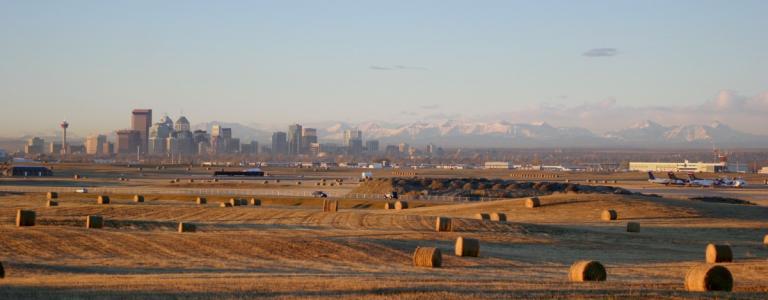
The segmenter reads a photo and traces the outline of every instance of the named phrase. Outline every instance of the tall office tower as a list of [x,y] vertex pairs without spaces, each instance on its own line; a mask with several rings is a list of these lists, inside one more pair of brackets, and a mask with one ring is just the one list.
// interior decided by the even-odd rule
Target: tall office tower
[[135,130],[118,130],[117,133],[118,140],[117,141],[117,154],[136,154],[139,149],[140,151],[141,143],[141,136],[139,131]]
[[152,125],[152,109],[134,109],[132,112],[131,124],[131,129],[140,132],[140,141],[141,153],[148,153],[148,148],[149,130]]
[[173,122],[166,115],[161,121],[156,123],[150,128],[149,133],[148,149],[148,153],[152,155],[162,155],[167,153],[167,139],[171,134],[173,130]]
[[89,135],[86,140],[86,153],[90,155],[96,155],[105,154],[105,150],[104,147],[107,142],[107,138],[106,135]]
[[174,157],[178,157],[178,155],[191,155],[197,153],[198,147],[194,142],[194,136],[190,129],[190,124],[186,117],[182,116],[174,123],[174,130],[167,139],[166,150]]
[[355,129],[348,129],[344,131],[344,138],[343,142],[344,142],[343,146],[349,147],[350,145],[350,141],[353,140],[360,140],[362,143],[362,131]]
[[28,154],[42,154],[44,151],[44,139],[37,137],[33,137],[28,140],[28,142],[25,146],[25,153]]
[[379,151],[379,141],[377,140],[367,140],[365,144],[365,150],[370,153],[378,153]]
[[310,153],[310,150],[311,144],[316,143],[318,142],[317,131],[315,128],[303,128],[302,131],[302,153]]
[[300,154],[301,148],[302,126],[298,124],[294,124],[289,126],[288,137],[288,153],[293,155]]
[[274,132],[272,135],[272,153],[275,154],[286,154],[288,151],[287,136],[285,132]]

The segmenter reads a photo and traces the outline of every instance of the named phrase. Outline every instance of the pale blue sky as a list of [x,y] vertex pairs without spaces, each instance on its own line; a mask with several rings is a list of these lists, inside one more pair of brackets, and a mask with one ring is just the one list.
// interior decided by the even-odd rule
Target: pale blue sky
[[[182,110],[193,123],[217,120],[246,123],[280,124],[329,120],[353,121],[418,120],[434,114],[479,119],[538,105],[573,106],[610,100],[621,106],[698,106],[714,99],[721,90],[730,90],[748,100],[768,91],[768,1],[284,1],[0,1],[0,101],[5,112],[0,120],[0,137],[55,129],[60,120],[67,118],[73,131],[82,135],[128,127],[131,108],[153,108],[157,120],[164,112],[176,117]],[[544,120],[556,125],[594,126],[585,120]],[[588,51],[598,48],[617,49],[613,56],[585,56]],[[592,51],[610,55],[611,49]]]

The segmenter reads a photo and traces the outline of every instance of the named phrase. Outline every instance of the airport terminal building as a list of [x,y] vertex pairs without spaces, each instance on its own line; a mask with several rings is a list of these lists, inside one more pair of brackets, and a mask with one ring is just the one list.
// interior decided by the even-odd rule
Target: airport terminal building
[[629,162],[629,170],[632,171],[649,172],[647,171],[670,172],[708,172],[712,173],[719,172],[724,172],[728,171],[727,162],[709,163],[699,162],[693,163],[687,161],[683,162]]

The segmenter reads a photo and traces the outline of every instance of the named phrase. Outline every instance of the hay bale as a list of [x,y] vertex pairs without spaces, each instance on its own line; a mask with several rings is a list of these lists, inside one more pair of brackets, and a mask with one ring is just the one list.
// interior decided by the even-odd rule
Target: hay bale
[[436,226],[435,231],[440,232],[453,231],[452,224],[452,219],[447,217],[436,217]]
[[386,210],[395,209],[395,204],[391,202],[387,202],[386,204],[385,202],[384,209]]
[[719,265],[711,265],[703,264],[692,267],[686,274],[685,279],[685,287],[687,291],[703,292],[708,291],[725,291],[730,292],[733,287],[733,277],[730,271],[726,267]]
[[18,209],[20,210],[17,210],[16,225],[17,227],[28,226],[34,226],[35,224],[36,215],[35,211]]
[[222,202],[221,204],[220,202],[220,207],[232,207],[232,204],[228,202]]
[[326,212],[337,212],[338,210],[338,200],[332,200],[324,199],[323,202],[323,211]]
[[768,235],[767,233],[764,237],[763,244],[767,246],[768,246]]
[[57,199],[58,197],[58,193],[56,192],[47,192],[46,197],[48,200]]
[[605,281],[607,277],[606,271],[604,267],[600,262],[596,261],[590,261],[584,260],[575,262],[571,267],[569,273],[569,280],[573,282],[596,281]]
[[260,199],[252,198],[250,200],[250,205],[255,206],[261,206],[261,201]]
[[490,221],[490,215],[487,213],[477,213],[475,216],[475,218],[483,221]]
[[4,278],[5,277],[5,273],[2,262],[0,262],[0,279]]
[[439,249],[432,247],[417,247],[414,253],[413,258],[413,262],[414,266],[420,267],[424,267],[435,268],[440,267],[442,263],[442,259],[441,252]]
[[47,207],[53,207],[58,206],[58,202],[57,201],[49,200],[48,200],[46,204]]
[[617,212],[614,210],[603,210],[602,214],[601,215],[601,219],[605,221],[617,220]]
[[408,202],[406,201],[396,201],[395,204],[395,209],[398,210],[407,209],[408,207]]
[[455,256],[464,256],[479,257],[479,240],[470,238],[458,237],[455,244]]
[[626,231],[629,232],[640,232],[640,223],[636,222],[628,222]]
[[706,255],[705,255],[707,263],[711,263],[732,262],[733,260],[733,256],[731,248],[729,245],[725,245],[713,244],[709,243],[706,248]]
[[490,214],[490,220],[492,221],[496,221],[500,223],[506,223],[507,219],[506,214],[502,213],[495,212]]
[[103,225],[104,221],[102,216],[96,215],[90,215],[86,216],[86,228],[93,229],[99,229],[103,228]]
[[199,205],[207,204],[207,199],[203,197],[197,197],[196,199],[196,203]]
[[230,206],[239,206],[241,203],[239,199],[234,198],[230,198],[229,201]]
[[540,207],[541,205],[540,201],[538,197],[533,197],[526,199],[525,204],[525,205],[527,208],[531,208]]
[[97,197],[97,204],[108,204],[110,203],[110,199],[109,196],[101,195]]
[[81,177],[79,174],[75,174],[73,177],[73,179],[77,180],[82,178]]
[[144,201],[144,196],[140,195],[134,195],[133,200],[134,202],[139,203],[143,203]]
[[196,227],[194,224],[188,223],[180,222],[178,226],[178,231],[179,233],[190,232],[194,232],[196,231]]

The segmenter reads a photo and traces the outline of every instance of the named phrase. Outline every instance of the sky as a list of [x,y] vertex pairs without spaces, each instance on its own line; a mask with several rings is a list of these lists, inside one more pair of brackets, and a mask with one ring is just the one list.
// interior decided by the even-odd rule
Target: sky
[[580,126],[595,130],[628,126],[648,118],[666,125],[720,121],[747,132],[768,134],[768,48],[768,1],[320,1],[29,1],[0,0],[0,108],[0,137],[55,131],[62,119],[70,122],[70,132],[82,135],[108,132],[128,127],[132,108],[152,108],[156,119],[163,115],[185,115],[192,123],[222,121],[274,126],[298,122],[345,121],[413,122],[450,119],[521,122],[545,121],[556,126]]

